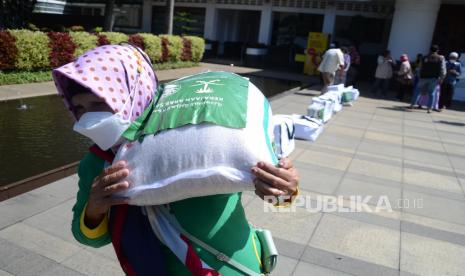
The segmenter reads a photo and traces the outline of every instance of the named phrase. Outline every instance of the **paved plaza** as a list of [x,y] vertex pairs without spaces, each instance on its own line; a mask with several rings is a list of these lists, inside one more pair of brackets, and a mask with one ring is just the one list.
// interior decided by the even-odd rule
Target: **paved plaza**
[[[298,141],[292,158],[301,175],[301,195],[313,200],[324,195],[344,196],[341,207],[351,205],[351,196],[371,197],[367,204],[374,209],[380,198],[388,199],[393,211],[384,209],[373,212],[339,212],[310,210],[301,204],[291,212],[265,212],[264,203],[252,193],[243,193],[243,201],[249,221],[256,226],[271,229],[280,254],[277,268],[273,274],[278,276],[297,275],[465,275],[465,113],[456,111],[428,114],[424,111],[407,112],[403,109],[407,104],[386,100],[367,98],[362,96],[352,107],[346,107],[329,121],[323,133],[316,142]],[[123,275],[110,245],[99,249],[80,246],[73,238],[70,229],[73,204],[77,190],[77,176],[74,175],[0,203],[0,275]],[[272,100],[273,114],[305,113],[312,96],[318,93],[313,90],[294,90]]]

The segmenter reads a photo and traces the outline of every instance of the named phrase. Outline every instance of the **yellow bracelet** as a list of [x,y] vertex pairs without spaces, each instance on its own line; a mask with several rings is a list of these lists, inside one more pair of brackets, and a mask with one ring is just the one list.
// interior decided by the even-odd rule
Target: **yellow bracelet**
[[292,205],[295,200],[295,198],[299,195],[300,191],[299,192],[299,187],[297,184],[296,191],[290,196],[289,201],[285,200],[284,202],[279,202],[279,196],[278,199],[278,203],[274,205],[275,207],[282,208],[288,207]]

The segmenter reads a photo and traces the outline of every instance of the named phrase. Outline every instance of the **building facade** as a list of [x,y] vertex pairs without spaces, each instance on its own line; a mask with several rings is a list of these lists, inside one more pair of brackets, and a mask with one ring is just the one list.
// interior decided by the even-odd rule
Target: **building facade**
[[[450,51],[465,52],[465,0],[360,0],[356,1],[326,0],[175,0],[175,33],[199,35],[218,44],[218,53],[222,55],[237,54],[242,45],[265,45],[278,54],[273,57],[284,60],[290,60],[295,53],[300,53],[305,50],[308,32],[323,32],[329,34],[332,41],[337,41],[341,44],[357,45],[362,55],[375,55],[384,49],[390,49],[395,58],[406,52],[412,57],[419,53],[426,53],[433,42],[440,45],[444,54]],[[129,0],[117,2],[115,30],[130,32],[146,32],[158,34],[164,32],[166,0]],[[104,1],[75,0],[71,1],[59,0],[39,0],[36,5],[36,13],[41,14],[69,15],[77,17],[89,24],[103,24]]]

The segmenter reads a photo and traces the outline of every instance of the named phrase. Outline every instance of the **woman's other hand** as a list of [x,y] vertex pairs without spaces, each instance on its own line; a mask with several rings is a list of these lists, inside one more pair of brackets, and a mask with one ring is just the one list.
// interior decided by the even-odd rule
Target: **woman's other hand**
[[91,187],[84,220],[86,226],[92,229],[98,226],[111,207],[114,205],[127,204],[129,199],[125,198],[112,197],[113,194],[125,190],[129,187],[129,183],[122,180],[130,174],[125,161],[120,161],[115,164],[106,168],[100,175],[95,178]]
[[266,196],[281,196],[286,195],[291,196],[295,194],[298,188],[299,176],[297,170],[293,165],[289,158],[284,158],[279,161],[278,168],[272,164],[259,161],[251,170],[256,177],[254,181],[255,187],[256,188],[255,193],[263,199]]

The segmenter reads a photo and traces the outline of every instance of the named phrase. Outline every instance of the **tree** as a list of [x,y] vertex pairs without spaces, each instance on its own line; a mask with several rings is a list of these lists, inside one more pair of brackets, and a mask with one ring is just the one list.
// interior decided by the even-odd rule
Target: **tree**
[[188,12],[182,11],[180,12],[176,12],[176,14],[174,17],[174,33],[176,34],[187,35],[197,35],[203,31],[199,29],[197,23],[198,25],[198,20],[194,18],[193,14],[192,14]]
[[37,0],[0,0],[0,29],[5,29],[10,28],[14,29],[26,27],[29,22]]

